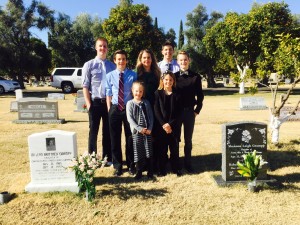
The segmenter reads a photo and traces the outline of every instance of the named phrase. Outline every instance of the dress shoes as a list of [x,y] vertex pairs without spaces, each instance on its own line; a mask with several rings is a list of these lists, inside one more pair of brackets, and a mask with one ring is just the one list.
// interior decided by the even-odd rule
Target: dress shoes
[[147,176],[149,179],[153,179],[154,177],[153,172],[149,172],[148,171]]
[[161,170],[163,171],[159,171],[157,176],[159,177],[163,177],[167,175],[167,174],[165,170]]
[[178,170],[175,172],[178,177],[183,175],[182,171],[180,170]]
[[185,165],[185,168],[187,172],[191,174],[195,173],[195,172],[194,168],[190,165]]
[[130,175],[135,175],[136,173],[136,169],[134,168],[129,168],[128,171]]
[[134,179],[136,180],[140,180],[142,177],[142,173],[143,172],[139,171],[135,174]]
[[116,176],[121,176],[123,174],[122,169],[117,169],[115,170],[113,175]]

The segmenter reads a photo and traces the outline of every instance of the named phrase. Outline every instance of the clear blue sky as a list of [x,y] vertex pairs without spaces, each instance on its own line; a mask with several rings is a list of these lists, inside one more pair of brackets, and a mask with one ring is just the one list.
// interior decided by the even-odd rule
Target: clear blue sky
[[[166,32],[171,28],[173,28],[178,36],[180,20],[185,24],[187,14],[192,12],[200,3],[206,8],[208,15],[213,11],[217,11],[222,13],[225,15],[227,11],[232,11],[240,13],[247,13],[251,8],[254,2],[260,3],[275,2],[281,2],[282,0],[239,0],[166,0],[133,0],[133,4],[144,4],[148,6],[150,10],[150,14],[153,19],[157,17],[159,27],[163,27]],[[57,12],[62,12],[70,16],[73,21],[79,13],[88,13],[92,16],[97,16],[103,19],[108,18],[110,9],[116,6],[119,2],[119,0],[84,0],[86,1],[78,0],[40,0],[46,5]],[[292,14],[300,14],[300,0],[285,0],[284,2],[288,4]],[[47,45],[47,33],[34,30],[35,36],[43,40]],[[32,0],[23,0],[25,7],[28,7]],[[0,0],[0,6],[4,7],[8,0]]]

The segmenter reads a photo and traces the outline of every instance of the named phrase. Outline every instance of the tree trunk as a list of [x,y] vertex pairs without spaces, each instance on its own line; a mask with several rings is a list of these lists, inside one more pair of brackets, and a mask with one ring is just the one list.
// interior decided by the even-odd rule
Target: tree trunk
[[280,116],[276,116],[272,114],[271,115],[270,121],[271,135],[271,143],[275,144],[276,146],[279,142],[279,131],[280,127],[284,122],[288,120],[288,119],[291,115],[292,114],[287,114],[285,117],[281,118],[278,117]]
[[239,94],[245,94],[245,83],[243,80],[239,85]]
[[207,81],[207,88],[213,88],[217,86],[215,82],[213,74],[209,73],[208,73],[206,77]]

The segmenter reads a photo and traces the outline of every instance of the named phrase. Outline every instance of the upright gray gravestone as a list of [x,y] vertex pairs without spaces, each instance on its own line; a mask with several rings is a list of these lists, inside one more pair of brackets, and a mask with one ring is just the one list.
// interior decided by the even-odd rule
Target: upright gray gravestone
[[69,166],[72,159],[77,156],[77,150],[76,133],[72,132],[55,130],[45,132],[32,134],[28,138],[31,179],[31,182],[25,187],[25,191],[30,192],[39,192],[64,191],[79,192],[78,184],[75,180],[75,173],[71,172],[66,169]]
[[[245,178],[240,175],[237,171],[237,161],[243,161],[242,155],[246,154],[255,150],[256,150],[258,155],[262,155],[263,159],[267,161],[267,125],[263,123],[253,122],[238,122],[236,123],[232,123],[224,124],[222,128],[222,177],[224,181],[245,181]],[[264,168],[259,175],[257,179],[267,179],[266,169]]]
[[75,108],[74,112],[87,112],[86,108],[85,110],[85,105],[86,105],[83,93],[83,90],[79,90],[78,89],[77,94],[75,101],[76,109]]
[[84,97],[83,92],[83,90],[78,90],[77,93],[77,98],[79,98]]
[[38,100],[34,101],[28,101],[25,99],[23,99],[18,102],[18,120],[12,121],[15,123],[64,123],[64,119],[59,119],[58,116],[58,103],[55,101],[42,101]]

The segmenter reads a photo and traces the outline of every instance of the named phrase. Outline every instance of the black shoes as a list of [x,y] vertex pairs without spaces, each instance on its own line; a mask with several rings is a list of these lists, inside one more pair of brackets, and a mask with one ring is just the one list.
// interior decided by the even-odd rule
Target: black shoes
[[134,177],[135,180],[140,180],[142,177],[142,172],[140,171],[138,171]]
[[157,176],[159,177],[163,177],[167,175],[167,172],[164,170],[160,170],[162,171],[159,171]]
[[178,170],[175,172],[178,177],[183,175],[182,171],[180,170]]
[[135,175],[136,173],[136,169],[132,167],[133,168],[129,168],[128,171],[130,175]]
[[187,172],[191,174],[195,173],[195,172],[194,168],[190,165],[185,165],[185,168]]
[[121,176],[123,174],[122,169],[115,169],[114,174],[112,175],[117,176]]

